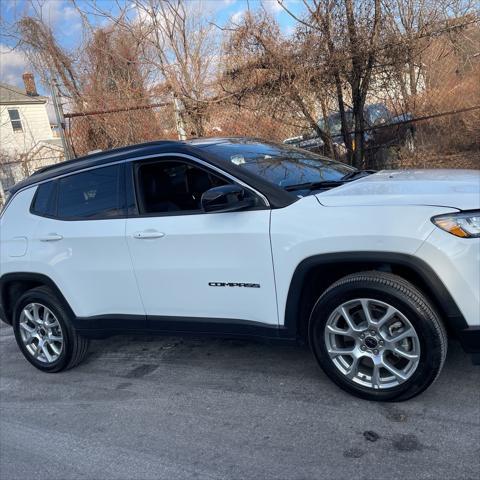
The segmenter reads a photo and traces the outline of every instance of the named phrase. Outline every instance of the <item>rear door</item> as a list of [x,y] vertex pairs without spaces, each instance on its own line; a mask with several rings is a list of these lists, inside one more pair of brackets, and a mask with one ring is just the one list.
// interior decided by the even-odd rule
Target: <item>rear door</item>
[[[151,325],[160,328],[167,322],[177,322],[180,329],[182,321],[195,320],[230,324],[252,322],[274,326],[278,325],[274,279],[269,233],[270,225],[270,210],[264,199],[258,196],[258,206],[252,210],[223,213],[203,213],[200,202],[201,196],[209,188],[234,181],[198,160],[175,156],[146,161],[133,162],[132,177],[136,184],[137,215],[127,220],[126,234],[142,299]],[[257,195],[253,190],[248,195]]]
[[[32,242],[31,256],[32,270],[47,275],[55,282],[67,299],[78,317],[92,320],[90,326],[123,327],[122,320],[132,319],[138,327],[145,326],[145,314],[138,291],[125,237],[125,227],[126,217],[124,164],[119,164],[87,170],[39,185],[32,207],[32,214],[38,216],[39,220]],[[97,316],[102,316],[95,325]]]

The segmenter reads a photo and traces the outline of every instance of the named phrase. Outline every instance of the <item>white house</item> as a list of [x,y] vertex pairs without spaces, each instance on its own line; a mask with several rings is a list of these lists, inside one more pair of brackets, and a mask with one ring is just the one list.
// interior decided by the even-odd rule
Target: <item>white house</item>
[[41,167],[64,160],[64,153],[60,139],[53,133],[47,111],[48,98],[41,96],[37,92],[33,75],[26,72],[23,76],[25,90],[16,87],[0,83],[0,184],[6,189]]

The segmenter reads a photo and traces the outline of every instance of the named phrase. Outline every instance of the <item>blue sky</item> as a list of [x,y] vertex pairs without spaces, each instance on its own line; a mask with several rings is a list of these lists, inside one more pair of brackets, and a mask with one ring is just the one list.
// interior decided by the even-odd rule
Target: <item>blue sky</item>
[[[74,49],[78,47],[82,38],[82,26],[80,16],[69,0],[0,0],[0,12],[2,23],[11,24],[24,15],[28,15],[34,9],[41,13],[46,22],[51,26],[61,44],[68,49]],[[254,10],[263,7],[274,15],[284,33],[289,34],[293,29],[294,21],[275,0],[184,0],[188,3],[201,3],[202,7],[210,11],[216,24],[222,26],[231,21],[238,21],[247,9]],[[11,39],[3,35],[0,38],[0,81],[13,85],[22,86],[21,73],[31,69],[25,56],[19,50],[11,50],[15,42]],[[117,8],[115,0],[96,0],[102,9],[114,12]],[[301,0],[282,0],[296,14],[301,13],[302,5]],[[77,0],[77,5],[86,7],[87,3]],[[90,14],[89,20],[93,22],[100,21]],[[42,87],[38,85],[41,92]]]

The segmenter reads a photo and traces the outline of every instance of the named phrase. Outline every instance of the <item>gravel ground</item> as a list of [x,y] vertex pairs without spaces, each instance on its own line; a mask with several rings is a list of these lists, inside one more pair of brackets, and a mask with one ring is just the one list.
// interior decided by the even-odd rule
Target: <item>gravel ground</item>
[[11,328],[3,324],[0,330],[0,404],[0,479],[62,479],[235,479],[275,480],[326,479],[477,479],[480,474],[480,367],[474,367],[456,343],[452,342],[444,370],[438,381],[422,395],[405,403],[383,404],[359,400],[341,391],[325,377],[306,348],[228,340],[185,338],[115,337],[108,340],[92,342],[89,358],[76,369],[60,374],[42,374],[28,364],[17,349]]

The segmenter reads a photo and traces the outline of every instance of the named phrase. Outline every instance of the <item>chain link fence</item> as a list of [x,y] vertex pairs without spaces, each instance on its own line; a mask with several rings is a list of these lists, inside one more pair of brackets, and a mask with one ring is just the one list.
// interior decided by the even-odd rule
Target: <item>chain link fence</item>
[[[363,153],[363,167],[377,169],[406,168],[480,168],[480,29],[476,18],[463,17],[454,20],[447,26],[418,37],[417,43],[395,59],[396,43],[383,45],[380,50],[394,50],[386,63],[378,61],[373,72],[363,113],[364,123],[361,133],[355,124],[348,94],[348,85],[344,85],[345,117],[341,122],[335,85],[326,81],[323,92],[307,91],[311,85],[305,85],[304,92],[291,87],[292,75],[282,75],[281,66],[263,61],[238,67],[226,73],[226,88],[221,78],[211,86],[212,94],[201,100],[186,97],[136,100],[134,104],[117,100],[108,103],[104,98],[103,105],[109,106],[100,111],[76,112],[67,114],[66,132],[75,157],[98,149],[102,150],[159,139],[188,138],[199,136],[250,136],[284,143],[321,153],[346,162],[352,162],[352,149]],[[306,76],[317,86],[316,79],[322,76],[321,68],[313,64]],[[320,137],[319,128],[327,135],[327,147]],[[296,103],[291,93],[302,98],[303,106]],[[312,114],[316,123],[317,129],[312,127]],[[354,145],[360,137],[362,145]]]
[[[465,94],[450,98],[445,95],[440,102],[437,92],[431,92],[432,100],[424,103],[411,112],[399,112],[385,103],[373,103],[366,107],[367,126],[364,131],[366,167],[378,169],[405,168],[480,168],[480,104],[472,104],[475,96]],[[80,114],[66,114],[66,132],[74,157],[81,156],[97,150],[105,150],[133,144],[164,139],[194,138],[186,123],[179,121],[173,102],[157,107],[134,107],[120,111],[96,112]],[[323,154],[327,154],[323,143],[301,120],[269,115],[263,111],[226,104],[216,104],[204,109],[204,136],[248,136],[288,144]],[[334,111],[327,116],[335,151],[329,155],[346,162],[346,151],[340,130],[338,113]]]
[[[379,65],[372,78],[364,112],[365,125],[362,132],[363,138],[364,167],[376,169],[409,168],[480,168],[480,40],[480,27],[469,24],[468,28],[453,42],[448,31],[434,36],[428,44],[409,65]],[[349,162],[352,157],[348,155],[345,136],[349,135],[353,150],[360,147],[354,144],[355,136],[353,114],[345,97],[348,133],[342,129],[335,90],[323,92],[323,103],[313,99],[309,109],[317,112],[318,124],[331,138],[332,144],[328,150],[307,119],[307,116],[285,95],[269,95],[269,86],[263,83],[244,95],[228,95],[219,85],[213,86],[213,91],[221,92],[204,101],[188,99],[182,103],[179,99],[170,98],[137,100],[135,104],[124,105],[118,102],[101,111],[66,113],[66,133],[74,156],[79,156],[98,149],[102,150],[159,139],[183,139],[198,136],[249,136],[293,145]],[[248,69],[244,74],[248,78],[262,78],[265,72]],[[276,83],[274,91],[288,91],[288,86],[283,88]]]

